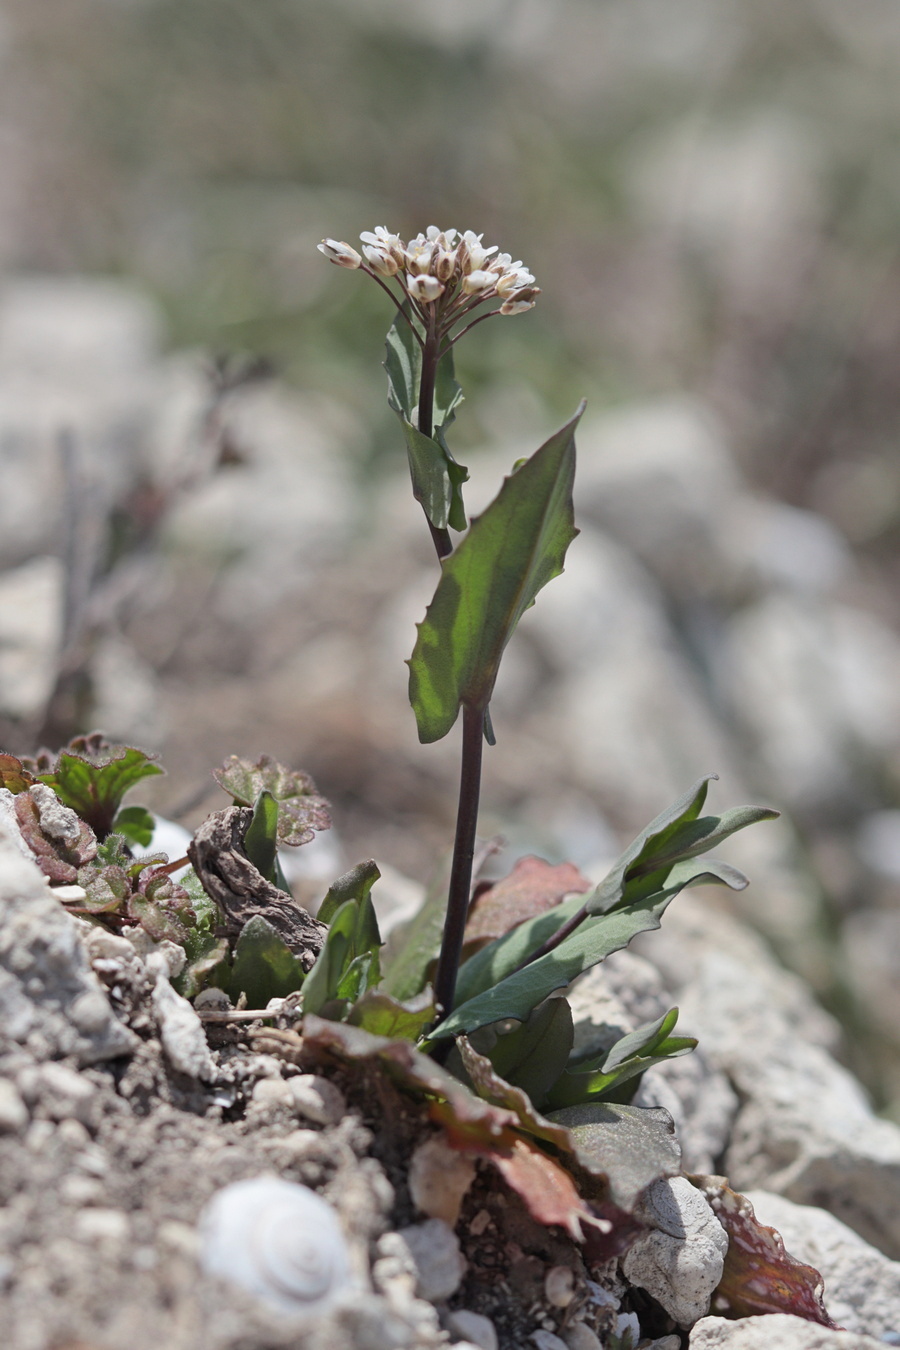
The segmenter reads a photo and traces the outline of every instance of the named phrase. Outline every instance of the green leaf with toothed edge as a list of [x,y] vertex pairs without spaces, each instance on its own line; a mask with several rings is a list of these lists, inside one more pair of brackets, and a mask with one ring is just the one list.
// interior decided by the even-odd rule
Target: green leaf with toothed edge
[[475,521],[453,554],[443,562],[441,580],[421,625],[410,662],[409,697],[416,716],[420,742],[431,743],[444,737],[455,723],[461,705],[485,711],[490,701],[504,649],[523,614],[543,586],[562,571],[567,548],[576,535],[573,518],[572,494],[575,466],[574,432],[583,410],[583,403],[573,418],[547,441],[519,470],[505,480],[497,497]]
[[[666,888],[606,914],[587,918],[553,950],[520,969],[515,968],[540,942],[524,947],[512,941],[526,927],[539,932],[541,922],[563,914],[550,931],[555,932],[561,921],[577,913],[585,901],[581,895],[525,924],[476,954],[461,970],[457,988],[457,1005],[452,1014],[433,1031],[432,1039],[468,1032],[511,1016],[523,1021],[535,1006],[613,952],[625,948],[638,933],[659,927],[661,917],[671,900],[686,886],[724,882],[739,890],[748,883],[738,870],[712,859],[678,863],[670,870]],[[492,974],[497,965],[504,970],[513,956],[519,955],[509,974],[497,981]]]

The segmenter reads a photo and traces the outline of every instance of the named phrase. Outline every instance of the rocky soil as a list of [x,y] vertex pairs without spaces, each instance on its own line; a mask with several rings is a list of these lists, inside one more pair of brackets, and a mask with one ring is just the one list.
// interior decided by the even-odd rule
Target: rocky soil
[[[746,928],[691,897],[681,897],[642,954],[620,953],[584,978],[572,993],[581,1038],[606,1025],[629,1029],[679,996],[685,1028],[701,1036],[701,1051],[645,1074],[637,1101],[671,1111],[689,1172],[724,1171],[751,1194],[760,1219],[781,1229],[792,1254],[822,1271],[827,1307],[840,1332],[784,1314],[730,1321],[717,1315],[716,1293],[728,1238],[701,1190],[684,1179],[656,1183],[642,1202],[647,1231],[620,1260],[597,1266],[567,1234],[535,1224],[513,1192],[441,1143],[408,1097],[367,1071],[290,1053],[258,1024],[201,1022],[222,1001],[217,992],[198,996],[199,1014],[169,984],[183,957],[180,949],[136,933],[113,934],[69,915],[4,825],[0,843],[0,1300],[8,1350],[112,1350],[205,1345],[213,1350],[430,1350],[441,1345],[489,1350],[594,1350],[632,1345],[661,1350],[696,1347],[840,1350],[900,1342],[900,1129],[873,1116],[859,1087],[828,1053],[835,1029],[801,982],[780,970]],[[300,1184],[258,1199],[233,1184],[261,1177]],[[225,1223],[209,1205],[216,1196],[238,1197],[236,1217]],[[310,1190],[326,1201],[326,1214],[308,1211]]]

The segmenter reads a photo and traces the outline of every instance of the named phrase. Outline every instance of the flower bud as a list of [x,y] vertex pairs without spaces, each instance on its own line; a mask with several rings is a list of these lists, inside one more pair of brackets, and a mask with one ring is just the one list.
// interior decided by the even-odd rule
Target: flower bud
[[345,268],[356,269],[360,267],[362,259],[359,253],[345,242],[338,241],[331,239],[325,239],[317,245],[318,250],[332,262]]
[[534,297],[541,292],[537,287],[527,287],[516,292],[500,306],[500,314],[508,316],[525,312],[534,306]]
[[408,274],[406,279],[408,293],[413,299],[424,302],[431,302],[437,299],[444,291],[444,287],[437,277],[430,275],[424,275],[412,276]]
[[457,260],[455,251],[447,251],[440,249],[435,260],[434,271],[439,280],[446,283],[453,276]]
[[371,245],[363,245],[363,254],[374,271],[380,275],[387,277],[393,277],[399,270],[399,265],[394,256],[383,247]]
[[476,270],[469,273],[463,280],[463,292],[469,295],[477,295],[493,288],[497,278],[489,272],[484,270]]

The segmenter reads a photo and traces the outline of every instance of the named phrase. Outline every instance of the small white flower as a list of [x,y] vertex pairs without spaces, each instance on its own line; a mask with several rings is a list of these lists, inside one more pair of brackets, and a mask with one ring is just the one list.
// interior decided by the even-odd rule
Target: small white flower
[[398,262],[398,266],[404,265],[405,259],[404,246],[403,242],[397,234],[392,233],[382,226],[376,226],[374,232],[363,232],[360,236],[361,241],[377,248],[390,255]]
[[428,241],[413,240],[408,245],[405,256],[407,269],[414,274],[424,275],[432,270],[432,261],[437,251],[435,245]]
[[510,270],[503,274],[496,283],[497,294],[505,298],[514,291],[534,284],[535,277],[520,265],[517,270]]
[[490,272],[485,270],[477,270],[471,272],[463,278],[462,289],[467,295],[474,295],[484,292],[493,288],[497,278]]
[[360,254],[345,242],[329,239],[325,239],[317,245],[318,250],[332,262],[342,267],[354,269],[359,268],[362,262]]
[[466,231],[461,242],[465,245],[463,270],[467,273],[481,269],[488,258],[497,251],[497,246],[492,246],[485,248],[482,244],[483,235],[477,235],[471,231]]
[[400,265],[394,255],[383,247],[364,243],[363,254],[374,271],[380,275],[387,277],[393,277],[400,269]]
[[413,299],[424,302],[431,302],[439,298],[445,288],[438,278],[432,275],[407,275],[407,289],[409,294]]

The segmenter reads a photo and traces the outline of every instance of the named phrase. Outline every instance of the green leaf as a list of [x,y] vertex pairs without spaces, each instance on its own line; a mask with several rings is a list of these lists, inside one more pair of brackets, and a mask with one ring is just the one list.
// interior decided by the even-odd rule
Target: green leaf
[[227,985],[228,961],[229,948],[227,938],[215,935],[223,921],[217,905],[206,892],[192,867],[181,876],[179,883],[188,894],[194,917],[194,923],[189,925],[183,943],[188,963],[172,985],[185,997],[192,998],[209,984]]
[[380,978],[379,958],[380,936],[371,899],[366,891],[361,898],[347,900],[334,913],[326,935],[324,944],[304,986],[303,1012],[316,1014],[334,999],[354,1000],[365,992],[368,986],[377,984]]
[[565,998],[550,998],[531,1013],[525,1022],[511,1032],[499,1035],[488,1056],[495,1071],[503,1080],[523,1090],[534,1104],[539,1105],[564,1070],[573,1044],[573,1023],[571,1009]]
[[387,334],[384,366],[388,377],[388,400],[390,408],[411,423],[418,401],[421,366],[421,349],[413,334],[409,319],[409,307],[407,306],[403,315],[396,316]]
[[[452,1014],[433,1031],[435,1038],[467,1032],[508,1017],[524,1020],[533,1007],[613,952],[626,946],[639,932],[656,929],[669,902],[686,886],[709,883],[746,881],[736,870],[714,860],[688,861],[671,868],[665,888],[634,903],[584,921],[574,932],[552,951],[520,969],[495,982],[492,976],[494,969],[508,967],[510,959],[521,952],[520,961],[537,945],[521,946],[529,937],[522,931],[561,914],[564,919],[577,911],[578,896],[528,924],[523,924],[476,955],[462,968],[458,985],[460,1002]],[[472,996],[469,991],[480,986],[483,991]]]
[[252,817],[244,836],[244,847],[249,859],[265,879],[275,883],[275,864],[277,852],[277,831],[279,816],[279,804],[269,790],[261,790],[257,796],[254,804]]
[[[473,955],[461,968],[456,989],[457,1006],[498,985],[520,967],[530,955],[553,937],[559,928],[579,913],[587,903],[584,895],[575,895],[562,904],[520,925]],[[735,889],[741,889],[748,883],[741,873],[718,860],[706,860],[703,865],[685,863],[670,871],[670,883],[679,889],[694,885],[721,882]],[[634,896],[630,889],[624,898],[629,904],[655,897]],[[653,895],[658,898],[664,891],[661,886]],[[671,898],[667,887],[664,894]]]
[[519,471],[506,479],[496,499],[473,524],[455,552],[443,562],[442,577],[422,623],[410,662],[409,698],[415,712],[420,742],[429,743],[440,739],[451,730],[462,704],[483,711],[490,701],[503,652],[523,612],[532,604],[539,590],[562,570],[566,549],[576,534],[573,522],[572,493],[575,464],[574,431],[582,412],[580,407],[574,418],[544,444]]
[[353,899],[361,900],[369,894],[373,885],[381,876],[380,870],[373,859],[358,864],[333,882],[315,915],[320,923],[328,924],[339,907],[348,900]]
[[634,1030],[617,1041],[607,1053],[600,1067],[604,1073],[608,1073],[635,1055],[652,1053],[656,1045],[667,1038],[677,1022],[678,1008],[673,1008],[659,1018]]
[[413,998],[403,1002],[394,999],[380,989],[370,989],[357,1001],[348,1018],[349,1022],[375,1035],[394,1039],[398,1038],[415,1042],[424,1030],[434,1021],[436,1010],[432,988],[428,986]]
[[467,527],[461,487],[468,479],[468,470],[455,461],[446,443],[446,430],[455,418],[455,409],[462,400],[462,393],[454,375],[452,350],[447,352],[437,366],[433,411],[433,437],[426,436],[416,428],[416,414],[421,374],[421,351],[406,319],[398,315],[387,335],[385,367],[388,377],[388,403],[399,416],[405,437],[414,497],[419,501],[434,526],[442,530],[449,525],[460,532]]
[[[669,1034],[677,1023],[678,1009],[674,1008],[659,1018],[619,1039],[611,1048],[592,1063],[581,1063],[576,1070],[570,1069],[555,1082],[547,1098],[546,1107],[553,1109],[600,1099],[620,1101],[629,1100],[637,1088],[639,1079],[648,1068],[696,1049],[697,1040],[689,1037],[674,1037]],[[630,1084],[625,1096],[621,1095],[624,1084]]]
[[390,934],[383,989],[396,999],[405,1000],[417,995],[425,984],[430,966],[439,953],[447,907],[447,890],[449,882],[449,858],[438,867],[430,884],[422,905],[412,920],[398,933]]
[[141,806],[130,806],[121,809],[117,814],[112,825],[113,831],[124,836],[132,843],[142,848],[149,846],[155,829],[155,820],[151,812]]
[[265,1008],[270,999],[285,996],[304,985],[304,972],[299,962],[269,922],[260,915],[256,915],[244,925],[236,944],[232,968],[225,980],[224,986],[234,1002],[244,993],[251,1008]]
[[50,770],[37,775],[40,781],[50,785],[64,804],[74,810],[94,831],[101,840],[110,832],[123,798],[128,791],[144,778],[162,774],[163,770],[154,761],[155,757],[133,747],[111,745],[97,732],[90,736],[75,738],[66,749],[60,751],[55,764]]
[[255,806],[259,793],[268,791],[278,804],[278,839],[286,845],[297,846],[310,842],[314,836],[314,832],[329,829],[331,822],[328,803],[319,794],[311,777],[300,770],[290,770],[268,755],[263,755],[255,762],[231,755],[218,770],[213,771],[213,776],[222,788],[231,795],[235,804],[247,807]]
[[707,796],[708,784],[718,775],[706,775],[695,783],[683,796],[646,827],[620,856],[608,875],[588,902],[589,913],[604,913],[641,893],[649,893],[664,881],[672,865],[708,851],[737,831],[757,822],[777,818],[778,812],[765,808],[751,806],[734,808],[719,816],[698,817]]
[[570,1130],[572,1148],[579,1164],[593,1175],[604,1175],[608,1180],[612,1199],[621,1208],[630,1211],[643,1191],[660,1177],[679,1175],[681,1168],[681,1150],[675,1137],[672,1119],[666,1111],[611,1103],[593,1103],[569,1107],[548,1113],[547,1119]]

